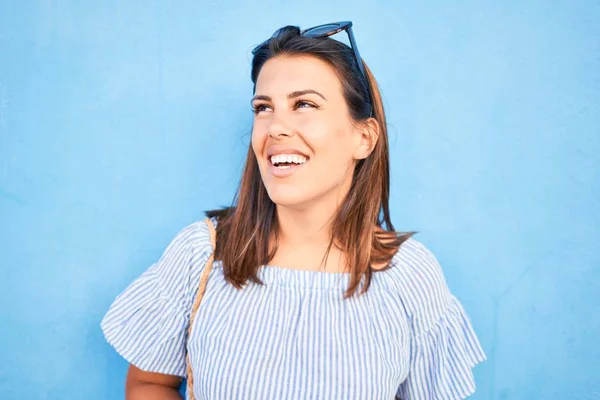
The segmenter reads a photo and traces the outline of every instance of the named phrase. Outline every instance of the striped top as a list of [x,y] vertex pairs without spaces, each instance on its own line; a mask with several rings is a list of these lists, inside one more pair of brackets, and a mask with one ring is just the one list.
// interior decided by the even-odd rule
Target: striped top
[[129,362],[143,370],[185,377],[187,351],[192,364],[195,398],[200,399],[392,399],[397,395],[402,399],[462,399],[476,391],[471,367],[487,359],[468,317],[459,301],[450,291],[435,256],[420,242],[412,238],[403,243],[392,259],[392,268],[374,273],[369,290],[365,295],[343,299],[351,274],[295,270],[272,266],[261,266],[258,275],[266,286],[251,283],[239,290],[225,281],[221,261],[215,261],[202,302],[195,318],[190,339],[186,342],[190,312],[202,271],[212,251],[207,223],[198,221],[182,229],[171,242],[161,257],[116,297],[100,324],[107,341]]

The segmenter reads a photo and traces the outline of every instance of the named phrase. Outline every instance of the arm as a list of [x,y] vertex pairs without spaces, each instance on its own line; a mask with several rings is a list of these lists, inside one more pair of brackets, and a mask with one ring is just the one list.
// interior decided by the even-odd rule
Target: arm
[[481,346],[468,316],[461,303],[452,293],[445,278],[444,273],[435,255],[421,243],[415,240],[409,240],[405,249],[410,254],[398,256],[402,279],[398,281],[401,307],[410,328],[409,369],[408,376],[398,389],[397,395],[405,400],[464,399],[475,392],[475,380],[472,370],[475,365],[485,360],[486,356]]
[[177,376],[158,373],[146,372],[130,364],[127,375],[126,384],[126,400],[183,400],[179,393],[179,389],[181,382],[181,378]]
[[194,223],[181,230],[171,242],[158,261],[152,265],[120,294],[116,298],[101,322],[101,326],[106,339],[129,364],[125,388],[126,400],[144,400],[161,399],[182,400],[177,390],[181,385],[181,379],[187,375],[187,332],[189,328],[190,313],[203,269],[212,252],[207,223]]

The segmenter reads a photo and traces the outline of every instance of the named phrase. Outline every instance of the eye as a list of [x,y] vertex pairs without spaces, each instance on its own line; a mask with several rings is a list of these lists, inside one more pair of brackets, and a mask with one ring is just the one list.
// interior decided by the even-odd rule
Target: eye
[[266,104],[256,104],[252,106],[252,110],[254,114],[257,114],[261,112],[262,111],[266,111],[266,108],[270,107]]
[[308,102],[304,100],[298,100],[295,104],[295,109],[302,108],[318,108],[316,105],[310,102]]

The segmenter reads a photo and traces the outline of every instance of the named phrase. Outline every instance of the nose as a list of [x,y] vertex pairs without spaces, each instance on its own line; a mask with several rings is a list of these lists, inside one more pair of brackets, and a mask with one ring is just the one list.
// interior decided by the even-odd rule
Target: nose
[[288,124],[286,122],[281,116],[274,112],[273,117],[269,126],[268,132],[269,136],[275,139],[278,139],[282,137],[288,137],[292,136],[294,131],[292,127]]

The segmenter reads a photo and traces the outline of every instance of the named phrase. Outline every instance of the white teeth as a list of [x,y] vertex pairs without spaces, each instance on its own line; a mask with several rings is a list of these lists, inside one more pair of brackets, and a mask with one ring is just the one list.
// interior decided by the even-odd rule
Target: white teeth
[[295,154],[278,154],[280,155],[275,155],[271,157],[271,162],[275,165],[281,163],[287,163],[304,164],[307,160],[307,158],[301,155]]

